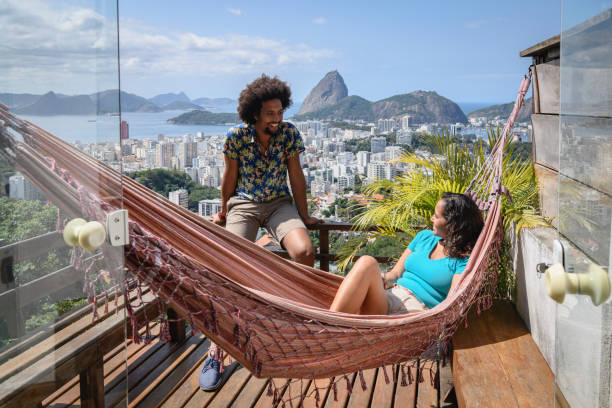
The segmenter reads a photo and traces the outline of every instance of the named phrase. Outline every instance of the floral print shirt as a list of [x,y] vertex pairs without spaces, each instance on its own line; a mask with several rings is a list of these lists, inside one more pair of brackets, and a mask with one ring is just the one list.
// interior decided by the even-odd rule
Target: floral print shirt
[[293,124],[286,122],[281,122],[278,132],[271,137],[266,154],[262,154],[256,139],[256,134],[254,126],[244,124],[230,128],[227,133],[223,151],[230,159],[239,160],[239,171],[236,189],[234,195],[239,198],[257,202],[267,202],[289,194],[289,189],[287,183],[287,164],[288,158],[299,154],[305,150],[303,141],[298,130]]

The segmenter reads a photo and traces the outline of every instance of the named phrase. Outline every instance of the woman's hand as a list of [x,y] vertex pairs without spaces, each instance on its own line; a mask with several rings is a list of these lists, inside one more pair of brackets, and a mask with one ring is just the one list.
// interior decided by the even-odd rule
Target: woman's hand
[[386,279],[386,273],[381,273],[381,276],[383,287],[386,290],[391,288],[392,286],[393,288],[394,282]]

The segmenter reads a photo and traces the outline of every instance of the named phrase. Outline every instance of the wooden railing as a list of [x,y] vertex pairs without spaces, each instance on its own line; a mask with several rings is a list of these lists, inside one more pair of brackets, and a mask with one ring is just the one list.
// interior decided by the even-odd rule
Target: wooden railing
[[[331,261],[339,260],[337,254],[330,253],[329,238],[330,231],[350,231],[361,232],[354,229],[354,224],[342,222],[336,222],[326,221],[326,222],[308,226],[307,229],[314,231],[318,231],[319,235],[319,244],[318,251],[316,247],[315,259],[319,261],[319,269],[326,271],[329,271],[329,265]],[[289,258],[288,254],[278,243],[274,242],[265,246],[266,249],[285,258]],[[389,257],[373,256],[380,263],[389,263],[394,262],[397,258]],[[377,231],[379,228],[375,226],[371,226],[368,231]],[[356,260],[361,256],[357,255],[353,258]]]

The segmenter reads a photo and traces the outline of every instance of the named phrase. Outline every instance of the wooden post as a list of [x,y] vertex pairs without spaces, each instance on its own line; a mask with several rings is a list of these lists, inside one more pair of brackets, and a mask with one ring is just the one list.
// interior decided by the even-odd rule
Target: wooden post
[[319,232],[319,243],[320,245],[319,252],[322,257],[320,261],[320,269],[325,271],[329,271],[329,260],[327,256],[329,255],[329,231],[326,229],[320,229]]
[[83,408],[101,408],[105,406],[104,399],[104,385],[103,362],[103,357],[99,352],[96,358],[96,362],[89,367],[84,371],[80,373],[80,389],[81,403]]
[[169,323],[169,329],[171,338],[173,342],[182,343],[185,341],[186,335],[186,324],[184,319],[176,321],[179,317],[175,310],[168,308],[167,311],[167,315]]

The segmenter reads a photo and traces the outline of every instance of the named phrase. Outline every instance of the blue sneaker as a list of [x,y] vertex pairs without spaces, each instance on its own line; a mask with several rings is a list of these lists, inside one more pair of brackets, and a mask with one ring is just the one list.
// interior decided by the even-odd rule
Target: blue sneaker
[[205,361],[202,369],[199,375],[199,385],[201,390],[208,391],[213,391],[217,389],[221,384],[222,376],[220,370],[220,362],[218,361],[212,356],[207,357]]

